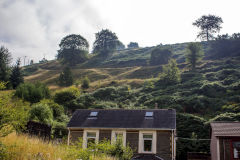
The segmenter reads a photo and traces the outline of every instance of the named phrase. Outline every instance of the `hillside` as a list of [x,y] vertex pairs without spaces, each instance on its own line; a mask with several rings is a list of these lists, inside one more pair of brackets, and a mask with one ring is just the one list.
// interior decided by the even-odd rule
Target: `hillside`
[[[113,81],[117,81],[129,84],[135,85],[134,82],[136,82],[136,85],[143,83],[145,79],[153,78],[158,76],[163,66],[159,65],[151,66],[149,63],[152,49],[156,47],[145,47],[147,48],[131,49],[127,49],[120,51],[116,52],[109,57],[105,58],[96,56],[92,58],[83,64],[79,64],[72,69],[74,76],[75,81],[80,80],[86,76],[90,79],[93,87],[100,84],[97,82],[101,80],[101,84],[107,84]],[[58,61],[54,60],[43,64],[34,64],[33,66],[29,66],[25,68],[25,81],[30,82],[40,81],[48,84],[52,88],[58,88],[56,84],[57,79],[62,69],[61,65]],[[184,69],[186,68],[184,56],[185,48],[187,46],[187,42],[182,44],[166,45],[171,47],[173,51],[173,58],[175,58],[179,64],[180,68]],[[203,48],[207,51],[207,46]]]
[[[240,76],[240,56],[231,56],[215,59],[211,58],[210,45],[206,42],[201,42],[205,53],[205,56],[198,68],[196,73],[189,72],[184,56],[187,43],[168,45],[173,51],[173,57],[178,61],[178,66],[181,70],[181,82],[182,83],[170,86],[161,86],[158,82],[158,75],[161,74],[162,66],[158,65],[153,66],[149,64],[151,53],[151,51],[154,47],[141,48],[137,49],[125,50],[116,52],[111,56],[106,58],[95,56],[83,64],[78,65],[73,68],[72,69],[75,81],[79,81],[86,76],[91,80],[91,87],[89,90],[89,94],[93,94],[98,91],[98,88],[123,86],[124,85],[130,85],[131,89],[131,95],[135,97],[133,99],[126,97],[120,100],[114,98],[110,100],[104,96],[96,101],[110,101],[118,106],[118,102],[122,103],[126,106],[138,107],[140,106],[153,108],[155,103],[161,104],[160,108],[174,108],[181,112],[194,113],[204,115],[208,110],[208,114],[216,115],[216,111],[221,111],[221,106],[231,103],[240,103],[239,90],[240,84],[239,80]],[[30,82],[40,81],[46,83],[51,89],[56,90],[60,88],[56,82],[62,67],[60,63],[56,61],[52,61],[42,64],[36,64],[25,69],[25,74],[29,74],[25,77],[25,81]],[[156,87],[149,87],[148,84],[152,84]],[[29,71],[33,67],[33,72]]]
[[[192,138],[194,134],[198,138],[209,138],[209,122],[217,120],[232,121],[239,121],[240,101],[240,56],[238,43],[233,44],[220,41],[220,45],[218,44],[213,50],[211,47],[211,42],[202,42],[205,55],[195,72],[191,72],[185,60],[185,49],[188,44],[186,43],[163,46],[155,46],[158,47],[170,47],[173,51],[173,58],[177,61],[181,74],[181,82],[177,84],[166,85],[161,83],[159,79],[159,75],[162,71],[162,65],[151,65],[150,60],[151,52],[155,47],[143,48],[128,50],[124,50],[116,52],[111,56],[106,58],[102,57],[94,56],[83,64],[79,64],[71,69],[76,83],[87,75],[91,82],[89,89],[76,96],[65,101],[60,97],[60,101],[56,99],[52,91],[54,101],[64,106],[64,108],[73,110],[81,108],[96,108],[100,109],[105,108],[154,108],[157,102],[159,108],[174,108],[177,112],[177,131],[179,137]],[[26,67],[24,71],[25,75],[25,81],[30,82],[34,82],[38,81],[46,83],[52,90],[59,90],[61,89],[56,82],[62,67],[60,63],[56,61],[52,61],[45,63]],[[186,154],[188,151],[195,152],[209,152],[209,142],[195,142],[179,139],[177,143],[177,155],[178,159],[186,159]]]

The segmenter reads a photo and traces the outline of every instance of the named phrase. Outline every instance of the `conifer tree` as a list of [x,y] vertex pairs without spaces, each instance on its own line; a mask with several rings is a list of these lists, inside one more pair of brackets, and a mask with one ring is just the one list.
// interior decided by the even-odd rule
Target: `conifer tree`
[[59,80],[59,85],[62,86],[71,86],[73,83],[73,77],[72,73],[70,69],[70,67],[66,67],[64,68],[62,73],[60,73]]
[[23,75],[21,71],[20,64],[21,63],[20,59],[21,58],[17,59],[16,65],[12,68],[12,71],[10,77],[10,81],[13,88],[14,89],[20,84],[24,82],[24,80]]
[[186,57],[186,61],[188,62],[191,67],[191,70],[194,71],[195,71],[197,63],[201,60],[204,54],[204,52],[202,50],[201,44],[199,43],[190,43],[187,47],[187,52],[185,56]]
[[86,89],[89,88],[89,84],[90,82],[88,78],[89,77],[85,77],[82,81],[82,86],[81,84],[82,89]]

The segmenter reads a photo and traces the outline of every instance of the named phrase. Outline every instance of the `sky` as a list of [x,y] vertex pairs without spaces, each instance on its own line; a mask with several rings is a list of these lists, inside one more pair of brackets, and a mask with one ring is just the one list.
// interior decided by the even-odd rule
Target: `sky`
[[44,57],[50,60],[55,58],[61,39],[65,36],[71,34],[79,34],[87,39],[91,48],[95,38],[95,34],[102,29],[109,29],[117,34],[118,38],[126,45],[130,42],[138,42],[141,47],[154,46],[160,44],[170,44],[194,41],[199,41],[195,38],[199,30],[191,24],[203,15],[213,14],[223,18],[222,31],[218,34],[230,34],[240,32],[240,22],[239,20],[240,12],[239,8],[240,4],[240,0],[0,0],[0,45],[7,47],[12,54],[13,60],[25,57],[26,63],[31,59],[37,62]]

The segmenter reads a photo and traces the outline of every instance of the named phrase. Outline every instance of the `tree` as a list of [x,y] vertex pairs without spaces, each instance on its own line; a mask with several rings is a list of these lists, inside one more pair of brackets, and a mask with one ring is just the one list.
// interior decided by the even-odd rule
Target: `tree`
[[60,73],[59,78],[59,82],[60,86],[71,86],[73,83],[73,77],[72,73],[70,69],[70,67],[66,67],[62,70],[64,71]]
[[172,55],[172,53],[171,49],[167,48],[164,48],[158,47],[154,49],[153,49],[151,53],[151,57],[150,61],[151,65],[156,65],[167,64]]
[[137,42],[131,42],[128,44],[128,48],[139,48],[139,46]]
[[15,89],[19,84],[24,82],[23,76],[21,71],[20,64],[21,60],[20,62],[20,57],[17,61],[15,66],[13,67],[12,72],[10,76],[10,81],[13,88]]
[[178,67],[177,66],[176,60],[172,59],[171,58],[167,65],[163,66],[163,73],[161,77],[161,79],[164,83],[165,84],[175,84],[179,82],[180,82],[181,78],[180,75],[180,71]]
[[215,33],[219,32],[222,27],[221,26],[221,25],[223,22],[222,18],[214,15],[210,15],[210,14],[208,15],[204,15],[200,18],[196,20],[193,24],[195,26],[196,26],[201,29],[201,30],[197,36],[199,39],[199,37],[203,39],[207,39],[208,42],[209,40],[214,38],[214,33]]
[[119,41],[117,36],[116,35],[116,34],[111,31],[107,29],[103,30],[101,30],[101,31],[95,34],[96,38],[96,39],[93,45],[93,53],[97,53],[103,55],[107,55],[116,49],[117,47],[120,43],[120,41]]
[[119,43],[116,48],[116,50],[121,50],[125,49],[125,46],[120,40]]
[[88,89],[89,88],[89,84],[90,82],[88,78],[89,77],[85,77],[82,81],[82,83],[81,88],[84,89]]
[[80,35],[72,34],[67,36],[62,39],[59,45],[60,49],[58,52],[57,58],[59,61],[60,59],[63,64],[67,64],[72,66],[77,64],[80,63],[84,62],[87,58],[88,51],[89,47],[88,41],[83,37]]
[[3,46],[1,46],[0,49],[0,81],[2,81],[7,82],[9,77],[9,65],[11,61],[11,54],[8,50],[8,49]]
[[186,56],[185,54],[186,60],[190,65],[192,70],[195,71],[197,63],[201,60],[204,54],[204,52],[202,50],[201,44],[199,43],[192,43],[188,44],[186,51],[187,50]]

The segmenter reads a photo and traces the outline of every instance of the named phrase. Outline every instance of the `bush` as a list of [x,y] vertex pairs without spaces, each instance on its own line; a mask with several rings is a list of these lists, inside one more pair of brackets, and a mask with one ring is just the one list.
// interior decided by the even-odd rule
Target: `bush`
[[223,113],[219,115],[218,115],[213,118],[209,120],[209,122],[220,121],[231,121],[229,122],[234,121],[240,121],[240,113]]
[[20,84],[17,88],[15,94],[16,96],[32,103],[35,103],[40,101],[42,99],[51,97],[50,96],[50,91],[46,85],[38,82],[38,83],[35,84],[29,83]]
[[207,84],[203,85],[200,89],[200,93],[207,96],[212,97],[217,97],[223,95],[225,95],[226,91],[226,89],[218,84],[217,83],[213,83],[211,84]]
[[169,59],[170,59],[172,55],[172,51],[168,48],[161,48],[157,47],[153,49],[151,53],[151,59],[150,61],[151,65],[156,65],[167,64]]
[[75,100],[77,105],[78,105],[78,107],[82,109],[86,109],[90,106],[94,105],[96,101],[96,99],[91,95],[93,94],[85,94],[80,96]]
[[23,103],[22,101],[15,99],[11,99],[13,98],[9,95],[8,94],[4,95],[1,95],[0,93],[0,137],[3,137],[9,134],[14,131],[18,131],[17,132],[21,131],[22,128],[24,128],[28,120],[29,116],[29,104],[27,103]]
[[38,103],[33,105],[31,110],[30,111],[30,120],[36,121],[41,123],[48,124],[52,124],[53,120],[53,115],[51,110],[47,104]]
[[103,101],[98,101],[98,102],[90,106],[89,107],[89,108],[98,109],[105,109],[109,108],[110,109],[114,108],[118,108],[118,104],[114,103],[115,102]]
[[76,109],[76,104],[75,106],[74,101],[80,94],[80,90],[79,92],[78,88],[74,87],[69,87],[71,88],[64,89],[60,91],[56,92],[55,96],[54,97],[54,101],[59,104],[64,106],[67,109],[74,109],[72,110]]
[[0,159],[3,160],[7,160],[7,154],[8,156],[7,152],[7,148],[1,141],[0,144]]
[[99,100],[110,101],[122,101],[128,99],[130,99],[130,90],[131,92],[130,86],[126,85],[118,87],[111,87],[113,86],[109,87],[101,88],[97,90],[93,93],[93,97],[94,97]]
[[85,77],[82,81],[81,88],[84,89],[88,89],[90,85],[90,81],[89,81],[88,77]]
[[173,84],[179,83],[181,81],[181,77],[179,67],[178,69],[177,64],[175,60],[171,59],[167,65],[163,66],[163,72],[160,78],[160,84],[164,85]]
[[54,119],[61,119],[62,115],[64,115],[64,110],[63,106],[60,105],[56,103],[52,100],[44,99],[45,100],[41,100],[40,103],[43,104],[47,105],[51,109],[53,116]]

